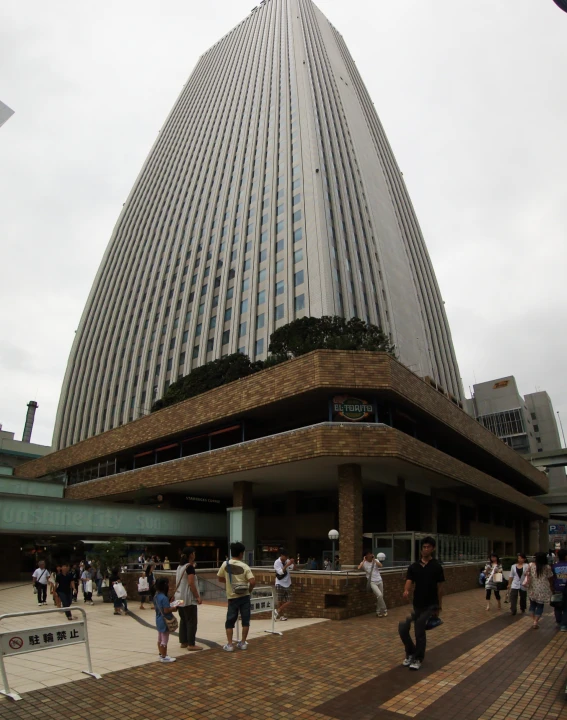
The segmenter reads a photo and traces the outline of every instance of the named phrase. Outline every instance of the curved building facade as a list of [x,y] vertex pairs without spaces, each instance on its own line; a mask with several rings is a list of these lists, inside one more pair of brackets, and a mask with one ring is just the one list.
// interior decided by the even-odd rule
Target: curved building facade
[[123,208],[90,293],[71,352],[58,410],[53,444],[59,449],[143,415],[170,384],[198,365],[239,350],[256,359],[265,358],[272,330],[298,317],[332,314],[360,317],[385,329],[397,347],[400,360],[422,377],[428,375],[457,398],[462,399],[461,381],[443,303],[428,253],[402,177],[371,100],[342,37],[310,0],[267,0],[201,57],[164,125]]

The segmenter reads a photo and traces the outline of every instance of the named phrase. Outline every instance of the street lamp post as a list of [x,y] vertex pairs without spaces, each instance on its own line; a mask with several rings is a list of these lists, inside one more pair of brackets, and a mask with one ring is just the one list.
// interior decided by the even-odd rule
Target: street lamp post
[[332,569],[334,569],[335,547],[335,543],[339,538],[339,533],[337,530],[333,529],[327,534],[329,538],[332,542],[332,554],[331,565]]

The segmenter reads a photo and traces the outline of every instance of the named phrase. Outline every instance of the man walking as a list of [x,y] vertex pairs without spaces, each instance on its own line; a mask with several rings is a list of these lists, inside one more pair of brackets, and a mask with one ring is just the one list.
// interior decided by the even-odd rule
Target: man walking
[[[60,599],[62,607],[67,608],[71,606],[72,597],[75,585],[73,577],[69,572],[69,568],[68,564],[63,564],[61,568],[61,573],[57,574],[56,579],[56,592]],[[66,614],[68,620],[72,620],[74,619],[71,612],[67,611]]]
[[383,565],[374,556],[370,550],[366,552],[363,560],[358,567],[359,570],[363,569],[366,573],[368,580],[369,586],[376,597],[377,604],[376,611],[377,617],[386,617],[388,614],[383,595],[383,583],[379,569]]
[[554,586],[554,593],[563,593],[563,601],[561,605],[555,605],[554,610],[556,623],[559,625],[562,632],[567,632],[567,550],[562,548],[558,550],[557,554],[558,560],[552,567]]
[[226,585],[226,591],[228,602],[227,616],[225,626],[228,643],[223,646],[223,650],[230,652],[234,651],[233,640],[233,631],[240,612],[242,627],[242,640],[237,643],[237,648],[243,650],[248,649],[247,637],[249,632],[251,612],[250,592],[255,586],[255,579],[249,566],[242,561],[246,547],[240,542],[230,544],[231,559],[226,561],[219,570],[217,576],[220,582]]
[[197,606],[202,604],[197,582],[194,564],[195,560],[195,551],[193,547],[186,548],[176,572],[176,584],[175,599],[184,601],[178,609],[180,621],[179,626],[179,636],[180,646],[190,651],[199,651],[203,649],[196,645],[197,619]]
[[[406,618],[405,622],[400,622],[398,628],[400,637],[405,646],[406,656],[402,664],[414,671],[419,670],[424,659],[426,646],[426,627],[428,620],[442,610],[442,588],[438,587],[440,583],[445,581],[443,569],[439,562],[432,556],[436,546],[435,540],[431,537],[424,537],[421,542],[421,559],[409,566],[403,595],[404,599],[409,599],[409,594],[413,585],[413,613]],[[410,633],[412,623],[415,623],[415,645],[411,638]]]
[[45,566],[45,561],[40,561],[37,568],[32,575],[33,581],[32,583],[35,587],[37,591],[37,598],[39,606],[47,605],[46,595],[47,597],[47,586],[49,575],[49,573]]
[[287,621],[287,617],[284,614],[283,610],[291,604],[291,577],[288,571],[294,569],[294,559],[289,558],[287,550],[281,548],[279,552],[280,554],[274,565],[275,575],[276,573],[275,585],[277,596],[277,608],[275,611],[275,617],[281,621]]

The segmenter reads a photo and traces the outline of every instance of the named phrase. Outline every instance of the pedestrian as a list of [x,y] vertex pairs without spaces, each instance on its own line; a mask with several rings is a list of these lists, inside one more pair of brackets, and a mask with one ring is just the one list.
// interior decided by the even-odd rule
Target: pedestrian
[[497,608],[501,611],[501,598],[499,588],[499,583],[503,581],[503,572],[499,557],[494,553],[490,555],[489,560],[485,566],[484,571],[486,579],[485,583],[486,597],[486,610],[490,611],[490,602],[492,591],[494,591],[494,595],[497,602]]
[[183,603],[179,608],[179,639],[181,648],[185,648],[189,651],[199,651],[203,649],[196,645],[197,619],[197,607],[202,604],[194,565],[195,557],[195,549],[190,546],[182,557],[176,572],[176,581],[175,600],[179,600]]
[[556,557],[555,552],[553,548],[550,548],[548,553],[547,556],[548,563],[551,567],[556,560]]
[[559,624],[561,632],[567,632],[567,550],[560,548],[557,553],[557,562],[553,565],[552,570],[554,578],[554,593],[560,593],[563,595],[561,604],[554,603],[555,621]]
[[517,563],[512,565],[508,582],[508,589],[510,601],[510,612],[514,617],[517,613],[518,598],[519,599],[521,612],[525,614],[527,607],[527,592],[526,588],[522,586],[522,581],[527,568],[527,556],[520,552],[517,556]]
[[[69,572],[69,568],[68,564],[63,564],[60,569],[62,571],[56,575],[56,582],[55,586],[56,592],[60,601],[60,606],[67,608],[71,606],[72,599],[74,588],[74,580],[73,575]],[[66,611],[66,616],[69,621],[75,619],[72,615],[70,611]]]
[[242,640],[237,643],[237,648],[243,650],[248,649],[247,637],[249,632],[251,612],[250,593],[255,585],[255,579],[249,566],[242,561],[244,555],[245,547],[242,543],[238,542],[230,544],[231,559],[224,562],[217,574],[219,581],[225,584],[228,603],[227,615],[225,625],[227,642],[222,649],[230,653],[234,650],[233,641],[233,631],[240,612],[242,627]]
[[153,570],[154,570],[154,563],[151,561],[149,561],[146,566],[145,573],[148,582],[149,590],[149,598],[153,601],[156,591],[156,581]]
[[96,564],[94,568],[95,580],[97,591],[97,595],[98,597],[102,596],[102,589],[103,575],[100,564]]
[[47,588],[49,576],[49,572],[45,566],[45,562],[40,560],[37,568],[32,575],[32,585],[36,588],[38,605],[41,606],[47,605]]
[[159,661],[163,663],[168,663],[175,662],[176,659],[169,656],[167,650],[170,629],[166,621],[174,621],[174,617],[172,613],[176,611],[177,607],[170,606],[170,602],[168,597],[169,585],[167,578],[160,578],[156,584],[156,593],[153,601],[156,612],[156,626],[158,633],[158,643]]
[[149,582],[144,572],[138,577],[138,591],[140,598],[140,604],[139,609],[144,610],[146,609],[144,605],[145,602],[148,602],[149,590]]
[[93,586],[93,573],[92,569],[86,566],[83,571],[81,575],[81,581],[83,586],[83,590],[84,600],[85,604],[94,605],[92,598]]
[[362,562],[358,566],[359,570],[363,569],[367,576],[367,583],[369,588],[375,595],[377,604],[376,609],[376,617],[386,617],[388,613],[384,598],[383,583],[379,569],[382,568],[382,563],[375,558],[371,550],[367,550],[364,555]]
[[[409,566],[403,596],[407,601],[412,585],[414,589],[413,596],[413,612],[405,621],[399,623],[398,631],[405,648],[405,658],[402,665],[415,671],[419,670],[424,659],[426,647],[426,626],[429,620],[438,616],[442,609],[442,587],[438,586],[445,581],[442,565],[432,556],[436,546],[434,538],[427,536],[421,540],[421,560]],[[410,633],[412,622],[415,626],[415,644],[411,638]]]
[[330,571],[331,569],[331,562],[329,558],[325,557],[323,563],[324,570]]
[[290,605],[291,601],[291,586],[292,582],[289,572],[294,569],[295,563],[294,559],[289,557],[287,550],[280,548],[279,555],[274,564],[275,578],[275,586],[277,598],[277,606],[275,610],[275,618],[281,621],[287,621],[287,617],[284,614],[284,609]]
[[554,587],[552,570],[548,563],[548,558],[545,552],[537,552],[534,557],[536,561],[529,564],[523,583],[528,588],[528,596],[530,600],[530,607],[529,611],[532,617],[533,625],[533,629],[539,629],[539,622],[543,613],[544,604],[550,602],[552,592]]
[[57,581],[56,579],[59,574],[61,574],[62,568],[60,565],[57,565],[55,571],[52,572],[49,578],[50,593],[52,596],[53,602],[56,607],[61,607],[61,601],[58,595],[56,587],[57,585]]
[[117,615],[128,614],[127,598],[118,595],[115,586],[119,585],[122,587],[122,581],[120,575],[120,567],[114,567],[109,579],[110,597],[113,602],[114,608],[114,614]]
[[171,568],[170,562],[167,556],[165,556],[163,564],[163,569],[168,571],[172,569]]
[[73,576],[74,584],[74,589],[72,597],[72,602],[77,604],[78,595],[78,591],[80,576],[81,574],[77,563],[73,563],[69,571],[69,573]]

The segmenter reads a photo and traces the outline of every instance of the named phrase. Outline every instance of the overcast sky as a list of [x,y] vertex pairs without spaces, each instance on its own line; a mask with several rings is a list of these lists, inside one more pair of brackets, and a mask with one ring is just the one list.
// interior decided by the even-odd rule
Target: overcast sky
[[[567,429],[566,341],[567,195],[567,16],[550,0],[319,0],[318,5],[344,36],[373,99],[402,170],[428,246],[446,304],[464,386],[514,373],[523,394],[546,388]],[[32,441],[50,445],[60,389],[70,348],[92,282],[120,210],[160,128],[199,56],[250,12],[254,0],[103,0],[97,4],[64,0],[0,0],[0,99],[16,112],[0,130],[0,423],[20,439],[28,400],[37,399],[39,406]]]

